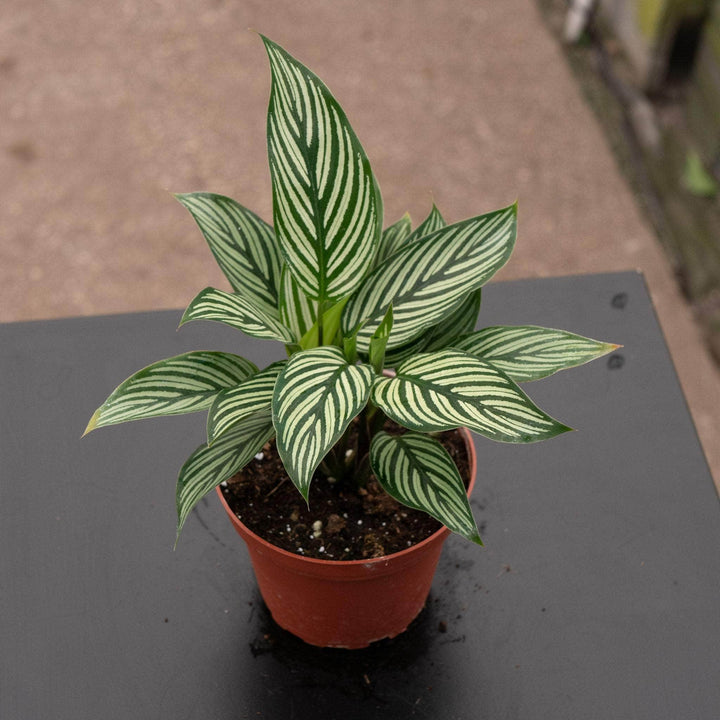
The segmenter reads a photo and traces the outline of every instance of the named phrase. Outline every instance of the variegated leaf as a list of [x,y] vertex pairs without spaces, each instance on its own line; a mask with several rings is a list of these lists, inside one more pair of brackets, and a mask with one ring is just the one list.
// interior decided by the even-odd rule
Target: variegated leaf
[[402,218],[385,229],[382,233],[380,243],[375,260],[376,266],[389,257],[400,247],[411,233],[411,220],[410,216],[407,212]]
[[203,410],[210,406],[216,394],[226,388],[235,386],[257,371],[257,366],[240,356],[222,352],[204,351],[194,351],[158,361],[137,372],[118,386],[103,404],[96,410],[87,427],[85,434],[96,428],[128,421],[153,417],[188,413]]
[[298,341],[307,333],[317,320],[318,308],[318,302],[307,297],[299,287],[288,267],[284,265],[282,273],[280,296],[280,320],[295,334]]
[[482,543],[469,503],[464,485],[454,461],[442,445],[427,435],[411,432],[398,436],[380,432],[373,439],[370,450],[370,463],[377,480],[386,492],[404,505],[426,512],[451,530],[478,544]]
[[343,111],[324,84],[311,72],[275,43],[263,38],[270,61],[272,80],[267,129],[269,159],[273,190],[274,224],[283,255],[299,286],[310,299],[336,300],[351,293],[361,282],[375,255],[382,218],[381,200],[368,160]]
[[175,196],[191,213],[201,230],[216,260],[235,291],[250,300],[253,305],[274,318],[278,318],[278,301],[281,266],[280,252],[272,227],[256,215],[233,200],[224,196],[210,193],[189,193]]
[[278,361],[243,381],[237,386],[222,391],[216,395],[208,414],[207,426],[208,444],[212,444],[221,436],[242,419],[264,409],[270,413],[274,387],[278,376],[285,365],[287,361]]
[[457,308],[439,323],[427,329],[418,337],[404,345],[387,351],[385,360],[387,366],[394,367],[406,359],[419,353],[442,349],[448,346],[460,335],[473,329],[476,325],[481,303],[482,289],[478,289],[470,294],[460,302]]
[[254,337],[277,340],[284,343],[293,343],[295,339],[291,331],[274,318],[255,307],[243,296],[208,287],[203,290],[192,300],[181,319],[180,326],[194,320],[208,320],[220,322],[241,330],[247,334]]
[[420,335],[424,329],[439,322],[453,311],[467,294],[478,289],[507,262],[513,249],[516,231],[516,205],[442,228],[427,236],[404,246],[376,269],[350,299],[343,314],[342,327],[345,333],[364,318],[370,318],[358,334],[358,350],[366,353],[369,339],[381,321],[388,305],[393,304],[394,324],[388,348],[399,347]]
[[314,472],[324,457],[341,436],[350,422],[366,404],[374,375],[370,365],[349,365],[340,350],[332,345],[295,353],[290,359],[276,382],[272,406],[274,423],[277,433],[277,449],[289,476],[307,501],[311,479]]
[[429,214],[418,227],[412,231],[403,244],[409,244],[418,240],[448,225],[434,203]]
[[526,382],[546,377],[561,370],[583,364],[616,350],[620,346],[594,340],[565,331],[534,326],[492,326],[466,335],[453,342],[452,346],[489,362],[503,371],[516,382]]
[[183,466],[179,474],[176,487],[177,529],[178,537],[187,517],[197,502],[207,493],[239,471],[251,460],[274,435],[274,430],[270,413],[267,409],[246,417],[210,446],[204,444],[193,453]]
[[377,377],[373,387],[372,400],[391,418],[406,428],[427,432],[447,430],[465,426],[493,440],[518,443],[532,442],[553,437],[570,429],[552,418],[537,407],[509,377],[489,363],[457,350],[450,349],[421,354],[399,365],[395,378]]

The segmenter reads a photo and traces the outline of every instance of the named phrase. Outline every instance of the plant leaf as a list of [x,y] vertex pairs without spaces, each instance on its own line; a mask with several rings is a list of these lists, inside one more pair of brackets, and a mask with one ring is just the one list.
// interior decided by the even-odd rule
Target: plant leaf
[[384,318],[371,338],[369,345],[368,359],[370,364],[376,373],[381,373],[383,369],[387,342],[393,326],[393,321],[392,304],[388,308]]
[[382,203],[368,160],[343,111],[324,84],[311,72],[276,44],[262,37],[270,60],[272,83],[267,126],[269,159],[273,190],[274,224],[283,255],[300,288],[310,299],[335,300],[351,293],[361,282],[375,254],[382,220]]
[[374,374],[370,365],[349,365],[340,350],[332,345],[296,353],[290,359],[276,382],[272,406],[274,423],[277,433],[277,448],[287,472],[306,500],[314,471],[327,453],[342,435],[350,422],[366,404]]
[[317,301],[309,299],[300,289],[288,267],[284,265],[282,273],[280,296],[280,318],[283,323],[294,332],[298,341],[306,334],[317,320],[318,310],[318,305]]
[[102,405],[96,410],[87,427],[85,434],[96,428],[132,420],[200,411],[209,407],[217,393],[226,388],[235,386],[257,371],[257,366],[240,356],[222,352],[204,351],[193,351],[156,362],[134,374],[117,387]]
[[411,432],[397,436],[382,431],[373,438],[370,450],[370,463],[377,480],[387,493],[406,506],[426,512],[453,531],[482,546],[478,529],[472,514],[464,485],[457,468],[450,455],[440,443],[427,435]]
[[270,411],[261,411],[246,417],[210,446],[203,444],[190,456],[181,469],[176,486],[177,532],[178,537],[188,515],[197,502],[207,493],[236,473],[250,461],[274,435],[274,431]]
[[194,320],[208,320],[220,322],[241,330],[247,334],[254,337],[279,340],[284,343],[292,343],[295,339],[291,331],[274,318],[254,306],[243,296],[208,287],[201,291],[191,302],[182,317],[180,326]]
[[402,218],[386,228],[382,233],[380,243],[375,260],[375,265],[379,264],[395,252],[404,242],[411,232],[411,220],[410,216],[407,212]]
[[418,240],[446,226],[447,224],[440,212],[433,202],[432,209],[427,217],[423,221],[406,239],[403,244],[409,244]]
[[358,350],[366,353],[369,339],[381,321],[388,305],[393,304],[394,326],[387,348],[398,347],[417,337],[426,327],[434,325],[452,312],[466,295],[482,286],[509,258],[514,244],[516,231],[516,205],[442,228],[427,236],[404,246],[375,270],[349,300],[342,317],[342,328],[345,333],[362,319],[370,318],[358,334]]
[[452,343],[453,347],[489,362],[504,372],[516,382],[526,382],[546,377],[561,370],[581,365],[615,350],[620,346],[594,340],[565,331],[533,326],[493,326],[465,335]]
[[427,329],[418,337],[404,345],[387,351],[385,359],[386,365],[393,367],[408,358],[422,352],[442,349],[453,343],[459,335],[474,329],[481,305],[482,289],[479,288],[462,300],[458,307],[439,323]]
[[234,291],[244,296],[265,313],[278,319],[278,300],[281,269],[281,257],[272,227],[252,212],[228,197],[211,193],[175,194],[175,198],[189,210],[202,232],[218,264],[227,278]]
[[318,319],[304,336],[300,339],[300,345],[302,349],[310,349],[316,347],[321,344],[326,345],[334,344],[335,339],[340,326],[340,317],[348,298],[346,297],[341,300],[325,311],[322,315],[322,325],[323,333],[322,344],[320,341],[320,324]]
[[420,354],[400,364],[394,378],[376,377],[371,398],[390,418],[407,428],[425,432],[448,430],[464,425],[492,440],[519,443],[533,442],[553,437],[571,429],[552,418],[537,407],[509,377],[489,363],[460,351],[450,349],[431,353]]
[[222,435],[242,419],[264,409],[270,412],[274,387],[278,376],[287,361],[278,361],[243,381],[239,385],[223,390],[216,395],[209,411],[207,424],[208,444],[212,444]]

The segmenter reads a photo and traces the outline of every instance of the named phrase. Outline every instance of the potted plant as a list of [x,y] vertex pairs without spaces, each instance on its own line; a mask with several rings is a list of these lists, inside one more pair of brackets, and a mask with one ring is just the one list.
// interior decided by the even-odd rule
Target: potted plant
[[[85,431],[130,420],[208,410],[207,441],[192,454],[179,473],[176,493],[178,534],[197,500],[216,488],[236,527],[248,544],[260,590],[275,619],[284,627],[317,645],[359,647],[404,630],[424,604],[443,541],[451,530],[481,545],[467,497],[475,476],[473,443],[465,441],[467,476],[463,479],[450,452],[453,430],[466,427],[494,441],[524,443],[548,439],[570,429],[540,410],[518,386],[608,353],[617,346],[557,330],[528,326],[475,328],[484,284],[508,261],[516,238],[516,204],[447,226],[437,207],[413,230],[408,215],[382,230],[382,198],[367,158],[344,113],[324,83],[278,45],[263,37],[273,75],[266,131],[273,192],[273,227],[228,197],[196,192],[176,196],[194,217],[233,290],[205,289],[192,300],[179,324],[202,319],[221,322],[254,337],[280,341],[288,357],[261,370],[243,357],[226,352],[194,351],[156,362],[123,382],[94,413]],[[400,550],[331,554],[322,541],[348,522],[344,512],[312,507],[311,488],[350,501],[364,513],[368,494],[387,507],[396,526],[410,517],[431,518],[431,534]],[[262,537],[250,529],[243,510],[231,510],[227,480],[242,471],[240,482],[254,487],[250,471],[272,465],[285,467],[264,498],[273,509],[275,526]],[[307,540],[317,539],[315,557],[298,543],[287,508],[306,511],[307,503],[317,519],[302,526]],[[274,494],[288,476],[295,501]],[[277,548],[279,537],[295,534],[295,546]]]

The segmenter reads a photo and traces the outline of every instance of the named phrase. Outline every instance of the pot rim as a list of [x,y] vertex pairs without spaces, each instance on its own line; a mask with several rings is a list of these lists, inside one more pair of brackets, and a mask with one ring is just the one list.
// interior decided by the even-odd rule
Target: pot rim
[[[444,526],[420,542],[402,550],[375,558],[352,560],[334,560],[309,557],[291,552],[271,543],[248,528],[232,510],[225,499],[221,487],[217,486],[216,491],[223,507],[233,523],[262,547],[280,558],[284,558],[293,562],[302,561],[309,567],[321,567],[325,568],[338,567],[367,567],[371,565],[380,565],[403,558],[426,546],[434,543],[450,534],[451,530]],[[470,476],[467,489],[467,496],[470,497],[475,484],[477,468],[477,459],[473,439],[467,427],[459,427],[455,428],[462,435],[468,453]]]

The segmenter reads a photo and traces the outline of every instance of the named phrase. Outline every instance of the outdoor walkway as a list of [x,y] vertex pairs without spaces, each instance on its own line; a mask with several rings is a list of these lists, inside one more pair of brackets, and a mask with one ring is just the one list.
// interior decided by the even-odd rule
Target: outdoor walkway
[[344,107],[371,160],[383,191],[388,223],[409,210],[416,223],[429,211],[433,199],[450,222],[519,201],[520,231],[516,255],[499,279],[638,269],[645,274],[715,478],[720,483],[720,376],[710,361],[662,252],[619,172],[599,128],[531,0],[453,0],[335,1],[199,0],[80,0],[64,3],[41,0],[3,0],[0,21],[0,322],[185,306],[201,287],[224,283],[192,220],[169,193],[208,189],[232,196],[270,221],[271,199],[264,140],[269,74],[263,46],[254,29],[280,43],[324,79]]

